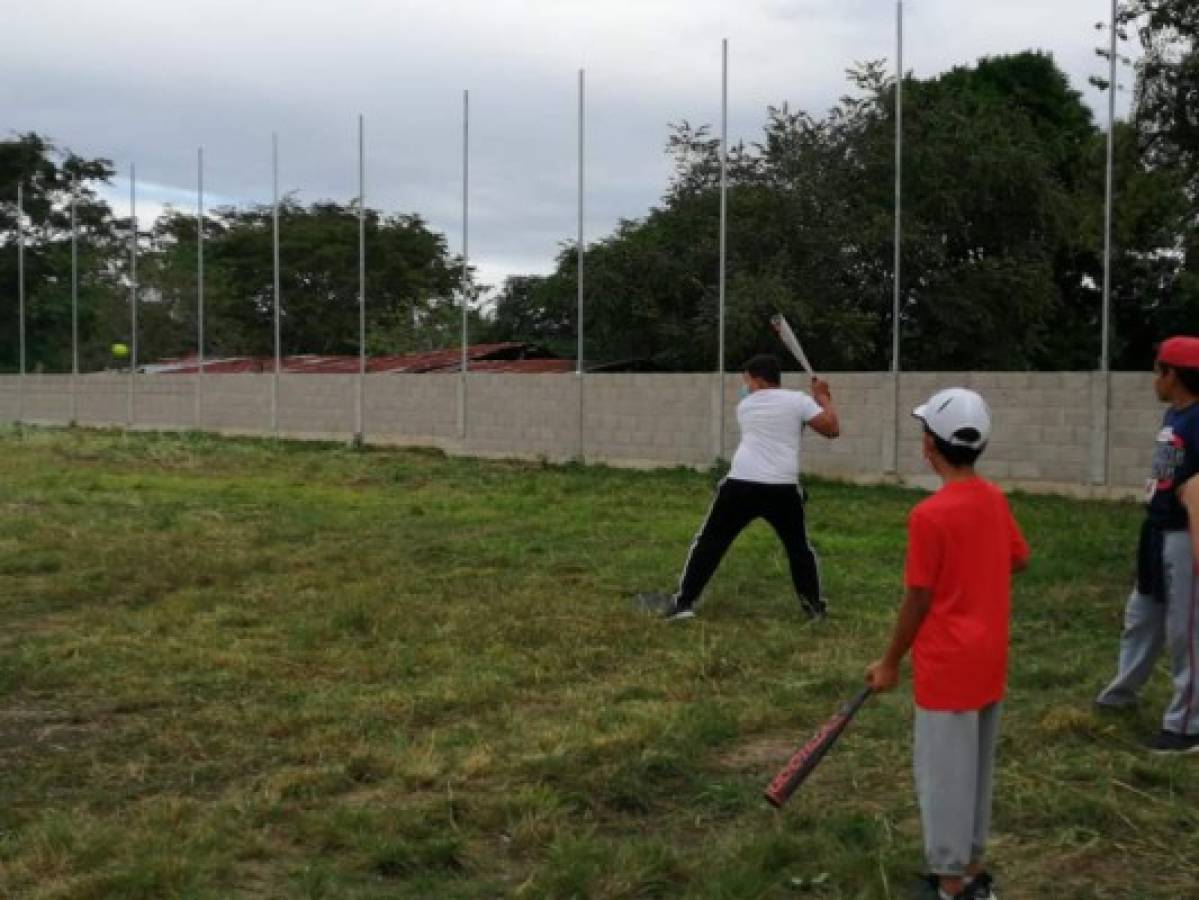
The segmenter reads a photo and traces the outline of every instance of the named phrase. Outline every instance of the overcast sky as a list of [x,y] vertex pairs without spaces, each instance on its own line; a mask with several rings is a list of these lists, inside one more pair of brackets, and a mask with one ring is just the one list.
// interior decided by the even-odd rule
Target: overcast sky
[[[670,167],[663,151],[669,122],[719,123],[721,38],[730,40],[730,139],[756,140],[770,103],[824,111],[845,91],[844,70],[856,61],[894,57],[895,4],[888,0],[325,0],[42,0],[6,6],[0,72],[0,124],[5,132],[37,131],[83,155],[111,158],[123,174],[134,161],[138,171],[139,215],[153,215],[164,203],[194,209],[196,147],[205,147],[207,192],[213,202],[266,203],[271,197],[270,133],[280,135],[281,187],[305,202],[329,198],[347,200],[357,194],[357,114],[367,116],[368,203],[388,211],[419,212],[460,251],[462,90],[472,91],[471,256],[485,281],[495,284],[507,273],[550,271],[559,244],[576,233],[577,70],[586,67],[588,92],[587,235],[601,237],[621,218],[641,217],[662,195]],[[1104,69],[1093,48],[1106,38],[1093,27],[1111,8],[1107,0],[908,0],[904,68],[923,78],[985,55],[1039,48],[1051,52],[1105,123],[1107,107],[1086,79]],[[125,213],[128,182],[124,178],[113,188],[114,207]]]

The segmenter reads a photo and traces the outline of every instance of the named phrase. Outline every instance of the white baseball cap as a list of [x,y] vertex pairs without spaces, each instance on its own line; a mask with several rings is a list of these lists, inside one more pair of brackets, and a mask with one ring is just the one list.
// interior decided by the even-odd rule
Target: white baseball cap
[[937,392],[924,404],[915,408],[911,414],[923,422],[935,435],[951,445],[974,449],[980,449],[986,445],[991,431],[991,413],[985,400],[977,393],[967,389],[954,387]]

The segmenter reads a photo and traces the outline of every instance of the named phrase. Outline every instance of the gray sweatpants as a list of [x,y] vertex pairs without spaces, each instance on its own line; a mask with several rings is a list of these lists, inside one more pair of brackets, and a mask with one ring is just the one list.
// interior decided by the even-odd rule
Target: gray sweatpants
[[1163,549],[1166,595],[1164,604],[1134,589],[1127,603],[1116,678],[1095,698],[1098,703],[1111,706],[1126,706],[1135,702],[1139,691],[1150,677],[1163,647],[1169,646],[1173,694],[1163,718],[1163,729],[1183,734],[1199,734],[1199,705],[1196,700],[1199,652],[1199,585],[1194,577],[1190,536],[1188,531],[1171,531],[1164,534]]
[[982,860],[990,828],[993,779],[1002,703],[996,703],[977,711],[945,712],[916,708],[914,733],[914,771],[922,822],[926,858],[930,871],[938,875],[962,876],[970,863]]

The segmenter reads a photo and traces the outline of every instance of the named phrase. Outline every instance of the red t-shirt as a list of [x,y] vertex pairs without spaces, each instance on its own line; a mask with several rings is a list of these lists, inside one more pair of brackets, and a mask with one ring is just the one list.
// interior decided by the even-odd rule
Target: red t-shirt
[[1013,564],[1026,562],[1030,551],[1000,489],[978,477],[948,484],[915,507],[909,517],[905,585],[932,590],[932,602],[916,636],[912,652],[915,701],[921,708],[940,711],[977,710],[1002,699],[1005,691],[1009,629],[1011,575]]

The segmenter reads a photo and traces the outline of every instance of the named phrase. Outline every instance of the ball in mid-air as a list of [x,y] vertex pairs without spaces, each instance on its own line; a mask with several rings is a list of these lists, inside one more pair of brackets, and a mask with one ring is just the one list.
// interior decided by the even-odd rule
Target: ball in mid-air
[[129,349],[127,345],[123,343],[118,342],[111,345],[111,352],[114,357],[123,359],[129,356]]

